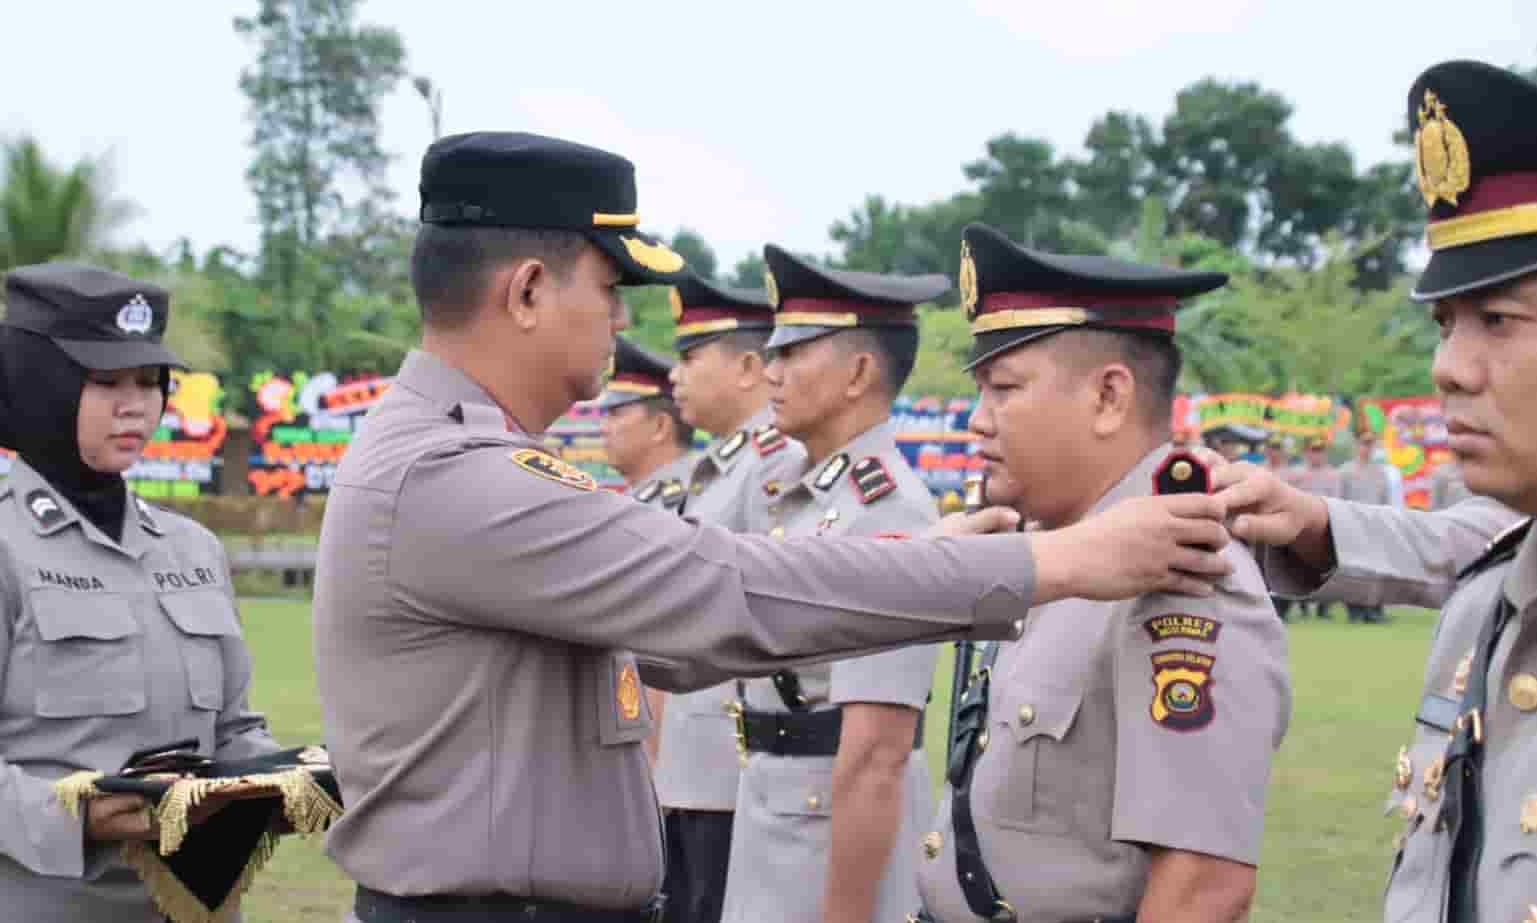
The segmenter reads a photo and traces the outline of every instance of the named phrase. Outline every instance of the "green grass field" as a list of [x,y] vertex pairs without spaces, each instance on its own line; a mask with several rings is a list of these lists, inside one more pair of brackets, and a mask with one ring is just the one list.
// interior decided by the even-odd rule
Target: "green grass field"
[[[1342,611],[1330,622],[1305,621],[1291,627],[1291,655],[1295,700],[1293,719],[1271,781],[1265,843],[1254,920],[1293,923],[1380,919],[1380,897],[1391,855],[1391,840],[1402,822],[1382,815],[1397,748],[1408,740],[1432,624],[1432,612],[1403,609],[1389,625],[1344,625]],[[249,601],[242,609],[257,668],[255,705],[266,712],[280,741],[297,745],[321,740],[321,727],[313,677],[307,604],[287,601]],[[246,900],[246,923],[336,922],[350,898],[351,887],[325,857],[318,839],[287,841]],[[938,779],[949,694],[949,663],[942,661],[928,723],[928,749]]]

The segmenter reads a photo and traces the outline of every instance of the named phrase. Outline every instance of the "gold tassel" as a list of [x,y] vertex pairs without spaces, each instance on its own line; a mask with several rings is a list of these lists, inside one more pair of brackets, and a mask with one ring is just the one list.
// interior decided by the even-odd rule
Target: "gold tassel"
[[92,771],[78,771],[53,782],[53,796],[72,818],[79,819],[81,815],[81,802],[100,795],[95,786],[95,782],[103,777],[103,773]]
[[310,834],[324,831],[343,814],[343,809],[315,779],[309,771],[296,770],[279,774],[278,784],[283,794],[285,816],[297,834]]
[[211,911],[173,874],[150,845],[142,842],[125,843],[121,853],[122,860],[140,877],[157,908],[173,923],[229,923],[237,914],[243,897],[252,887],[256,877],[274,855],[279,841],[278,835],[268,832],[263,834],[241,874],[221,905]]
[[161,800],[158,808],[160,855],[169,856],[179,849],[187,833],[189,812],[201,803],[207,793],[225,787],[225,780],[189,778],[174,782]]

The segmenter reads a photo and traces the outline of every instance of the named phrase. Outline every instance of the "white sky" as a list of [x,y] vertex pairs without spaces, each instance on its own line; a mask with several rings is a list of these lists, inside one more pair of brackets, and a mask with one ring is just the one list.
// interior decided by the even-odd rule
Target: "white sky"
[[[1013,129],[1075,152],[1092,120],[1110,108],[1135,110],[1161,121],[1178,89],[1202,77],[1255,80],[1294,103],[1293,132],[1306,142],[1345,140],[1356,152],[1359,167],[1396,155],[1390,137],[1404,120],[1406,90],[1419,71],[1443,59],[1471,56],[1498,64],[1537,65],[1537,5],[1527,0],[1163,0],[954,0],[948,3],[858,0],[766,3],[569,0],[371,0],[362,4],[360,20],[398,28],[407,44],[410,72],[428,75],[445,93],[444,132],[503,128],[553,134],[621,152],[637,163],[643,226],[666,234],[684,224],[705,234],[726,268],[768,239],[813,253],[831,250],[826,227],[873,192],[911,204],[943,197],[965,186],[959,165],[978,156],[987,137]],[[5,13],[6,41],[0,55],[0,137],[30,132],[56,160],[110,152],[118,191],[143,210],[118,238],[162,247],[185,235],[201,250],[220,242],[251,249],[255,242],[254,206],[244,183],[248,129],[236,77],[254,55],[230,27],[233,16],[254,11],[256,0],[153,0],[138,2],[19,3]],[[404,211],[414,214],[416,170],[431,133],[427,106],[404,84],[384,108],[384,145],[399,157],[390,175]]]

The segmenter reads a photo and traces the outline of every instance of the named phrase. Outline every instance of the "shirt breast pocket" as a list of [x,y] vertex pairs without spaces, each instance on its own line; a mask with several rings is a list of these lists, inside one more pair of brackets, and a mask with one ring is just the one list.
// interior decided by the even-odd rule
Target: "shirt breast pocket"
[[644,740],[650,732],[652,725],[651,717],[641,684],[636,659],[632,653],[605,652],[596,656],[596,700],[600,741],[605,746],[631,744]]
[[1073,728],[1082,700],[1082,693],[1062,689],[1006,689],[994,695],[989,708],[989,744],[977,767],[973,787],[976,812],[1007,828],[1060,833],[1070,829],[1076,794],[1072,773],[1083,768],[1067,766],[1054,753]]
[[144,710],[147,698],[142,645],[142,631],[127,597],[109,594],[77,594],[45,589],[31,591],[30,602],[41,643],[35,685],[35,710],[40,718],[130,715]]
[[186,671],[190,701],[195,708],[216,711],[224,708],[224,688],[225,670],[222,647],[224,639],[239,635],[239,627],[232,604],[224,593],[216,591],[190,591],[179,593],[163,594],[158,598],[162,609],[175,627]]

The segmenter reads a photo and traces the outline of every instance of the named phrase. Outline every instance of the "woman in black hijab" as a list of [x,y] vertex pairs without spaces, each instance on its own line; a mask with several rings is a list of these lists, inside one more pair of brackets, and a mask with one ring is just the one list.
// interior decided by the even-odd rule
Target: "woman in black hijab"
[[157,838],[154,818],[143,798],[124,794],[92,799],[78,821],[52,796],[52,782],[75,771],[117,772],[137,750],[192,739],[201,755],[237,760],[278,750],[261,718],[246,705],[251,669],[221,548],[213,535],[193,522],[131,496],[123,479],[158,426],[178,359],[162,343],[169,307],[165,290],[116,273],[81,265],[49,264],[15,269],[6,278],[6,318],[0,326],[0,444],[16,451],[15,467],[0,485],[0,907],[8,920],[153,922],[163,919],[140,879],[118,856],[124,842]]

